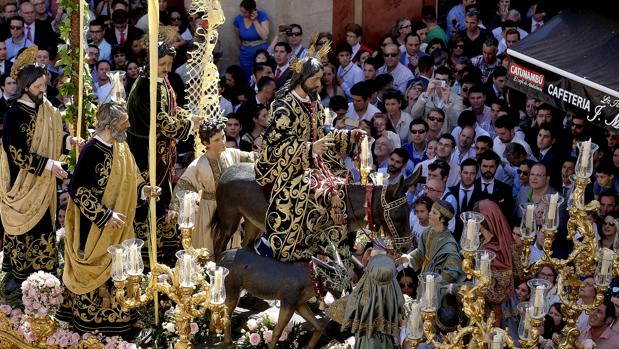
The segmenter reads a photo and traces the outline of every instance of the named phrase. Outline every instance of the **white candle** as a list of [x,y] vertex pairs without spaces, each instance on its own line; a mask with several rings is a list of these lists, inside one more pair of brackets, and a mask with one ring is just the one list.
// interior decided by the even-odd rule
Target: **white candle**
[[132,244],[129,249],[129,270],[130,274],[135,275],[139,274],[138,273],[138,264],[139,266],[138,256],[139,252],[138,251],[138,247],[136,244]]
[[490,261],[488,253],[484,252],[481,257],[480,260],[480,266],[479,268],[482,276],[489,277],[490,275]]
[[419,334],[417,333],[420,323],[420,309],[421,305],[417,302],[413,302],[411,306],[411,312],[409,316],[410,325],[411,329],[411,334],[413,338],[418,337]]
[[588,166],[591,149],[591,139],[588,140],[583,142],[582,141],[581,152],[582,150],[582,155],[580,164],[582,169],[586,169]]
[[467,239],[470,245],[468,246],[472,246],[473,244],[475,232],[475,221],[472,219],[468,219],[467,224]]
[[376,174],[376,185],[378,186],[382,186],[384,183],[384,174],[379,172],[377,173]]
[[502,349],[503,345],[502,344],[502,334],[501,332],[497,332],[493,337],[492,349]]
[[535,290],[534,307],[538,309],[536,309],[539,314],[539,309],[543,307],[544,299],[544,286],[540,285],[538,285]]
[[426,274],[425,294],[426,300],[426,306],[430,309],[433,305],[433,301],[434,285],[435,281],[433,275],[428,274],[427,276]]
[[363,138],[361,144],[361,155],[360,153],[361,160],[361,169],[359,170],[364,170],[368,168],[369,167],[368,160],[368,148],[369,148],[368,144],[368,140],[367,136]]
[[607,249],[604,249],[602,255],[602,263],[600,273],[604,275],[608,275],[611,274],[612,270],[612,265],[614,258],[614,254],[611,250]]
[[324,124],[325,124],[329,126],[332,126],[332,122],[333,122],[330,111],[331,110],[327,107],[328,108],[324,108],[324,117],[325,115]]
[[559,194],[557,193],[553,193],[555,194],[551,194],[550,199],[549,207],[547,217],[547,219],[552,221],[554,224],[558,202],[558,198]]
[[116,277],[119,279],[123,277],[123,249],[119,248],[118,248],[114,251],[114,255],[112,267],[112,276]]
[[193,285],[192,279],[191,276],[191,266],[192,264],[191,255],[187,254],[183,254],[183,267],[181,271],[181,286],[186,287],[192,287]]
[[528,230],[532,230],[533,229],[534,215],[534,205],[532,204],[528,204],[526,209],[525,222],[525,226]]
[[220,289],[221,291],[221,286],[223,279],[223,270],[220,269],[222,268],[217,268],[215,271],[215,284],[213,287],[217,293]]
[[185,223],[188,224],[190,219],[190,214],[191,198],[189,194],[187,192],[184,197],[183,214],[184,212],[183,216],[185,219]]

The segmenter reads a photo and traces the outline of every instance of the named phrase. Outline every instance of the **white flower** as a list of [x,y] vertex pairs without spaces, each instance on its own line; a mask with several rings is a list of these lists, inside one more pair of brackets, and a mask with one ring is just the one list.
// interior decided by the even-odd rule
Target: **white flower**
[[246,324],[249,331],[253,331],[257,329],[258,325],[257,321],[254,319],[249,319]]
[[328,291],[324,298],[324,301],[326,305],[332,305],[335,300],[333,295],[329,292]]
[[167,331],[173,333],[175,332],[175,327],[174,323],[168,322],[167,322],[163,324],[163,328]]

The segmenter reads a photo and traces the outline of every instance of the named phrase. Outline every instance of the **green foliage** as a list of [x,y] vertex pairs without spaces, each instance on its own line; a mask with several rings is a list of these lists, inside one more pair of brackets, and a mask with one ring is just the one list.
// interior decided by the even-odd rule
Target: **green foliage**
[[[88,24],[88,14],[89,10],[88,3],[82,0],[78,1],[72,0],[58,0],[58,5],[65,9],[66,14],[59,29],[60,37],[66,43],[58,45],[58,59],[57,66],[62,67],[65,76],[71,78],[61,85],[60,84],[59,90],[62,96],[68,97],[72,97],[72,102],[66,106],[66,110],[63,116],[64,121],[75,127],[77,115],[78,84],[83,84],[83,92],[82,125],[77,126],[84,129],[94,124],[94,119],[96,111],[95,96],[93,92],[93,85],[89,67],[84,59],[84,74],[78,77],[73,64],[79,61],[79,51],[72,48],[78,43],[71,43],[71,31],[80,28],[71,28],[71,15],[76,12],[83,6],[84,24]],[[72,154],[69,163],[74,163],[76,154]],[[88,133],[82,133],[81,137],[87,139]]]

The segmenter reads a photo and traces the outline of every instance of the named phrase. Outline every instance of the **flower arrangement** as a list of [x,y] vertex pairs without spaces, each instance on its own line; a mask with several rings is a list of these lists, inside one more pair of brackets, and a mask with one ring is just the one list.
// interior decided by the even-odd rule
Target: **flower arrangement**
[[[47,346],[59,348],[75,348],[81,340],[85,340],[92,336],[96,336],[99,341],[104,344],[104,349],[137,349],[137,345],[124,341],[120,336],[106,337],[99,333],[87,333],[83,335],[65,328],[59,327],[51,336],[47,338]],[[21,334],[28,343],[33,343],[36,339],[34,334],[30,328],[30,324],[20,308],[13,308],[9,305],[5,304],[0,304],[0,312],[9,319],[9,321],[17,333]]]
[[31,274],[21,285],[22,295],[22,301],[24,305],[24,311],[27,315],[31,315],[39,317],[54,316],[62,302],[62,288],[59,279],[53,275],[42,271]]
[[[158,346],[163,348],[171,346],[178,340],[178,335],[176,331],[175,320],[175,316],[178,308],[174,306],[165,311],[160,331],[157,331],[155,340]],[[190,325],[191,330],[190,333],[193,337],[191,342],[196,343],[203,343],[209,340],[208,320],[210,317],[205,316],[198,319],[193,319],[198,322],[191,322]]]
[[[260,313],[258,319],[250,318],[245,325],[246,329],[240,330],[243,334],[237,342],[237,348],[267,348],[272,339],[273,331],[277,325],[278,321],[278,312],[268,311]],[[275,348],[298,348],[298,339],[303,333],[300,324],[290,321],[286,326],[283,331]]]
[[345,343],[340,343],[336,341],[335,340],[329,343],[326,348],[329,349],[353,349],[355,345],[355,337],[353,336],[354,337],[350,337],[343,342]]

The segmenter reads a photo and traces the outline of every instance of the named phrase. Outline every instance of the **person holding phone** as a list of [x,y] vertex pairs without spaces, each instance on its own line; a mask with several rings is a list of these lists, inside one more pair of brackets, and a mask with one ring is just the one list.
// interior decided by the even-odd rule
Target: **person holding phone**
[[242,0],[240,6],[240,14],[235,18],[233,23],[240,43],[240,51],[239,60],[245,76],[249,80],[252,74],[253,62],[257,49],[267,49],[269,45],[267,41],[269,34],[269,19],[265,12],[257,9],[255,0]]

